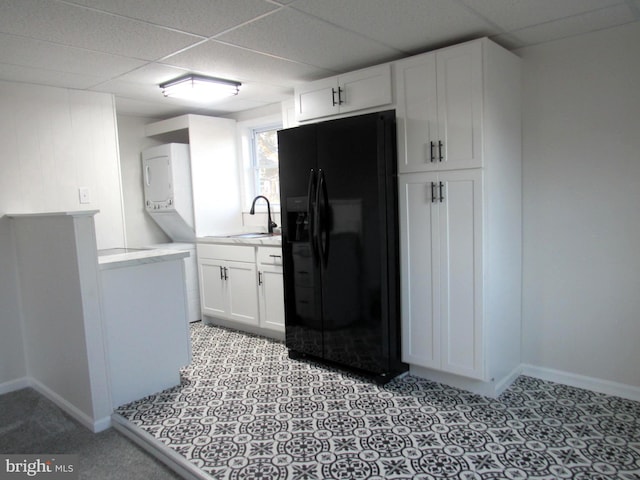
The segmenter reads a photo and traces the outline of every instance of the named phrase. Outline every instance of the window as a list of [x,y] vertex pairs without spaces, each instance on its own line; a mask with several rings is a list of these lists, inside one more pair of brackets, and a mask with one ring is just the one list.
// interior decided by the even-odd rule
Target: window
[[279,183],[277,131],[280,127],[278,126],[268,126],[270,127],[253,128],[251,138],[251,168],[253,175],[253,188],[255,196],[262,195],[269,199],[271,206],[278,206],[280,203],[280,194]]

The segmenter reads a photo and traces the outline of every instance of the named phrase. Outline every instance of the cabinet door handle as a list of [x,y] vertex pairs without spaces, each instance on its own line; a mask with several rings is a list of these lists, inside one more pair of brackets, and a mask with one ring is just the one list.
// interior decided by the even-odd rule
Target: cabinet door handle
[[435,146],[435,142],[431,141],[430,142],[430,162],[434,163],[433,162],[435,161],[435,151],[434,153]]
[[276,258],[283,258],[281,257],[283,256],[279,255],[270,254],[269,257]]
[[436,202],[436,194],[435,190],[436,188],[436,184],[435,182],[431,182],[431,202],[434,203]]
[[226,279],[224,278],[223,267],[221,266],[219,267],[220,271],[220,279],[222,280]]
[[341,104],[345,103],[345,102],[342,97],[342,93],[345,91],[340,87],[338,87],[338,105],[343,105]]
[[438,151],[439,153],[438,158],[439,162],[441,162],[443,161],[443,157],[442,153],[443,143],[442,141],[438,141]]
[[332,88],[332,104],[333,106],[337,106],[339,104],[336,100],[336,94],[340,95],[339,94],[339,91],[336,91],[336,89]]
[[444,200],[444,184],[443,182],[439,182],[439,201],[442,203]]
[[227,267],[223,267],[224,269],[224,280],[228,280],[228,269]]
[[262,285],[263,281],[262,283],[262,272],[258,272],[258,285]]

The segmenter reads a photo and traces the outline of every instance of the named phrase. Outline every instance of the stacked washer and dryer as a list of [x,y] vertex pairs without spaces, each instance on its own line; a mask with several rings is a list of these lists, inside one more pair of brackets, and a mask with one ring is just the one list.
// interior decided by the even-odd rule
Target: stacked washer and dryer
[[187,144],[171,143],[145,149],[142,154],[145,209],[150,216],[171,239],[172,243],[153,244],[147,247],[154,248],[184,250],[189,252],[190,256],[184,259],[188,308],[188,320],[192,322],[200,320],[201,315],[196,253],[193,199],[189,148]]

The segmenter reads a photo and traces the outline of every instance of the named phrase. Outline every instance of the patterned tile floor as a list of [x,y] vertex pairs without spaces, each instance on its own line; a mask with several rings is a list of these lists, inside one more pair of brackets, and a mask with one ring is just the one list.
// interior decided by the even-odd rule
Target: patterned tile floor
[[182,385],[120,408],[117,413],[175,451],[215,479],[307,480],[318,479],[434,479],[450,478],[470,480],[509,479],[607,479],[640,480],[640,403],[522,376],[496,401],[407,375],[382,386],[313,363],[290,360],[283,343],[197,323],[192,325],[193,363],[183,371]]

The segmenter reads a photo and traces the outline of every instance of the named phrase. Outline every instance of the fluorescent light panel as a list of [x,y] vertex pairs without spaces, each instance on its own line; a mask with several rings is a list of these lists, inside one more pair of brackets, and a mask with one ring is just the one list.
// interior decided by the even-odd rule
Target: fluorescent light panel
[[208,101],[238,94],[241,83],[229,80],[203,76],[199,75],[189,74],[159,85],[165,97],[181,98],[199,101]]

